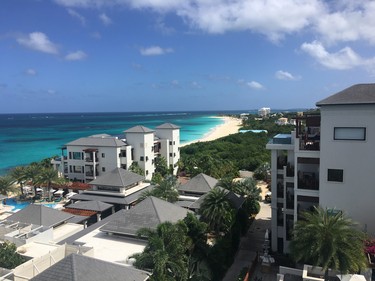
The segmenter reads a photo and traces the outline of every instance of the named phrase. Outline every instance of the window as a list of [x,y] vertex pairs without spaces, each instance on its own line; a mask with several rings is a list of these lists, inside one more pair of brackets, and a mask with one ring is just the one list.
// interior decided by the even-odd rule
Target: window
[[148,157],[147,155],[146,157],[146,162],[147,162],[149,158]]
[[343,182],[343,170],[341,169],[328,169],[327,180],[327,181],[338,182]]
[[105,172],[106,170],[106,168],[104,167],[102,167],[102,172]]
[[80,166],[73,166],[73,173],[82,173],[83,171],[82,167]]
[[172,157],[173,157],[173,153],[169,153],[169,156]]
[[357,140],[362,141],[366,139],[366,128],[362,127],[335,127],[334,130],[334,140]]
[[170,140],[169,145],[172,145],[172,141],[171,142]]
[[146,175],[150,174],[149,173],[148,169],[147,171],[146,169]]
[[140,156],[140,161],[144,161],[144,156]]
[[72,155],[73,155],[73,159],[77,160],[81,160],[81,152],[73,152]]
[[119,156],[120,157],[126,157],[126,151],[122,151],[124,150],[120,151]]
[[105,158],[105,153],[100,154],[102,155],[102,158]]

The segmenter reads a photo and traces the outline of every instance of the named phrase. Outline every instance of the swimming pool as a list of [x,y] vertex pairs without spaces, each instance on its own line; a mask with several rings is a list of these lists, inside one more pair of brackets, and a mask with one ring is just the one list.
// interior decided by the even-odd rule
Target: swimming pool
[[[6,205],[11,206],[13,207],[11,211],[14,212],[16,212],[20,210],[25,208],[26,207],[32,203],[30,202],[25,202],[17,201],[13,198],[7,198],[6,201]],[[50,203],[48,204],[42,204],[42,205],[47,207],[54,208],[58,205],[54,203]]]

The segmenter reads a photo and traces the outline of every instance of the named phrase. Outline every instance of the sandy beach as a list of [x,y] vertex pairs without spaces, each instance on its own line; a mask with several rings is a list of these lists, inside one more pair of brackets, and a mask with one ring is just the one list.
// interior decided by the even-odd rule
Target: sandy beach
[[238,133],[239,128],[242,124],[242,120],[238,118],[228,117],[230,116],[227,116],[223,117],[212,117],[215,118],[219,118],[224,120],[224,123],[214,128],[200,139],[182,144],[181,145],[181,146],[185,146],[193,143],[210,141],[233,134]]

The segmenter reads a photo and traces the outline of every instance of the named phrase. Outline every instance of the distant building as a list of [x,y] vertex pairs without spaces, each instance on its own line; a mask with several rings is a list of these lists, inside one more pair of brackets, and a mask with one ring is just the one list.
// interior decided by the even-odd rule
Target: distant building
[[288,252],[291,235],[295,222],[299,220],[302,211],[312,210],[315,205],[344,212],[355,221],[359,223],[361,228],[372,236],[375,236],[375,222],[373,218],[373,209],[375,194],[374,184],[375,180],[375,158],[372,152],[375,145],[375,124],[374,120],[375,104],[375,84],[362,84],[353,86],[316,103],[320,108],[320,115],[312,115],[298,116],[296,130],[288,134],[278,134],[267,145],[267,149],[271,150],[272,198],[272,251]]
[[105,134],[94,135],[87,137],[80,138],[66,144],[62,150],[62,157],[52,161],[55,168],[65,177],[73,181],[90,182],[100,175],[116,168],[128,169],[135,161],[144,172],[146,179],[150,180],[155,170],[154,158],[159,157],[163,157],[167,160],[167,165],[172,168],[175,173],[177,172],[177,164],[180,157],[179,149],[180,145],[180,132],[179,127],[170,123],[165,123],[152,130],[143,126],[136,126],[124,131],[124,137],[116,137]]
[[262,117],[265,117],[269,115],[271,111],[271,110],[270,108],[262,107],[264,108],[260,108],[258,111],[258,115]]

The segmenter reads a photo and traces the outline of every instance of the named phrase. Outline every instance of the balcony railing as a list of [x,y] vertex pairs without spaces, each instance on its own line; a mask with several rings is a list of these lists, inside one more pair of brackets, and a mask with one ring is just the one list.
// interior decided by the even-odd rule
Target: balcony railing
[[[94,160],[94,158],[87,157],[86,159],[85,157],[85,161],[88,162],[93,162]],[[99,159],[97,158],[95,158],[95,162],[98,162]]]
[[[94,175],[93,171],[87,171],[86,174],[87,177],[93,177]],[[99,174],[97,171],[95,175],[98,176],[99,176]]]
[[320,151],[320,140],[306,139],[304,139],[300,138],[300,150],[316,151]]

